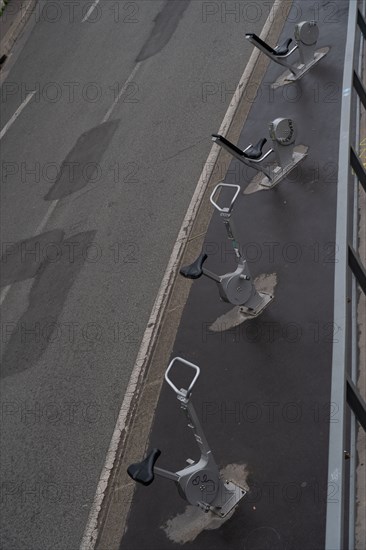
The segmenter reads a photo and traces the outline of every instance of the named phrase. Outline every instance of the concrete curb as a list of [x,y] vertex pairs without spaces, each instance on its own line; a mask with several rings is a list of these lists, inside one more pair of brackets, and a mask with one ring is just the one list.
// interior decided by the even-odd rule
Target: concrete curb
[[3,38],[0,43],[0,59],[8,56],[14,44],[19,37],[35,6],[38,0],[24,0],[20,8],[18,13],[14,15],[14,19],[11,24],[8,30]]
[[[140,453],[146,446],[160,392],[164,371],[173,345],[183,309],[191,286],[190,282],[177,277],[179,267],[185,256],[193,256],[202,243],[212,214],[212,210],[205,199],[212,189],[222,178],[214,171],[219,160],[229,165],[230,155],[214,144],[202,172],[182,225],[152,311],[122,405],[106,458],[81,544],[80,550],[106,549],[111,550],[118,548],[124,531],[135,487],[126,473],[126,467],[136,456],[136,448]],[[254,49],[218,132],[229,137],[234,142],[238,139],[251,106],[245,99],[245,93],[249,86],[258,88],[269,64],[269,60],[260,54],[259,50]],[[282,29],[284,20],[292,5],[288,0],[276,0],[260,35],[263,40],[276,41]],[[159,337],[164,331],[164,342]]]

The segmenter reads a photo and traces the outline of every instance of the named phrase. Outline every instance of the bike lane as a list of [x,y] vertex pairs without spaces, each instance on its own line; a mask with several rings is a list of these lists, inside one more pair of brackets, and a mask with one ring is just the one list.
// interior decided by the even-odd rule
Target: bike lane
[[[213,332],[209,327],[232,307],[221,302],[213,282],[204,278],[193,282],[180,324],[171,357],[180,356],[198,365],[202,369],[192,399],[216,460],[221,468],[231,472],[231,479],[249,490],[233,514],[222,520],[189,506],[179,496],[173,482],[157,477],[150,487],[137,486],[120,550],[170,549],[182,546],[194,549],[228,548],[258,550],[320,549],[324,547],[326,502],[337,497],[337,485],[327,486],[328,444],[329,422],[337,422],[337,403],[329,403],[332,342],[337,336],[337,328],[333,323],[333,280],[337,251],[335,240],[336,182],[342,80],[348,6],[343,2],[334,2],[332,14],[324,7],[319,10],[319,47],[331,46],[329,54],[297,83],[273,90],[269,87],[284,70],[273,62],[267,70],[238,142],[241,149],[267,135],[268,123],[278,117],[294,118],[298,130],[297,143],[309,146],[308,157],[290,176],[273,189],[251,193],[247,186],[255,171],[245,171],[238,160],[231,161],[225,183],[241,184],[243,192],[235,205],[233,217],[253,275],[276,274],[275,300],[259,317],[225,331]],[[163,452],[156,465],[173,471],[182,468],[187,457],[197,459],[197,448],[171,389],[164,383],[155,415],[148,448],[157,447]],[[211,252],[206,265],[212,272],[225,273],[236,264],[225,239],[225,233],[218,215],[214,213],[204,242]],[[287,18],[281,40],[293,35],[294,23],[314,17],[314,10],[308,2],[297,2],[298,18]],[[186,264],[195,258],[188,245]],[[200,233],[193,231],[191,242]],[[141,449],[140,460],[147,454]]]

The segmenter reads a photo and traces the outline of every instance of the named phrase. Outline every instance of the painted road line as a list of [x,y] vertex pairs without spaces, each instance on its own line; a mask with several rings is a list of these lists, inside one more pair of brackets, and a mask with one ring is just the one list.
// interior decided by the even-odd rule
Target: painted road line
[[89,9],[86,14],[82,20],[82,24],[83,23],[88,20],[88,19],[98,4],[99,4],[100,0],[95,0],[92,5]]
[[11,285],[7,285],[1,290],[0,297],[0,306],[1,306],[7,295],[11,288]]
[[60,199],[56,199],[56,200],[51,201],[50,205],[44,217],[38,226],[36,230],[35,235],[36,235],[40,234],[43,230],[52,214],[56,207]]
[[[80,547],[80,550],[94,550],[98,539],[101,526],[99,519],[109,481],[124,432],[128,430],[128,419],[130,415],[130,410],[139,392],[139,382],[143,379],[153,349],[159,333],[159,329],[176,275],[179,266],[203,197],[215,167],[221,148],[214,143],[207,159],[181,227],[151,313],[141,344],[134,367],[132,371],[106,457]],[[225,115],[218,133],[223,133],[227,131],[245,92],[246,87],[261,52],[256,48],[254,48],[245,70],[240,80],[231,102]],[[283,0],[275,0],[260,36],[264,41],[269,32],[273,21],[283,3]]]
[[[127,87],[136,74],[139,67],[142,63],[138,62],[124,84],[119,93],[108,110],[101,123],[107,122],[118,102],[127,88]],[[60,199],[56,199],[50,203],[50,205],[45,215],[35,231],[35,237],[42,232],[55,209]],[[29,94],[26,99],[6,125],[1,132],[0,139],[5,135],[5,133],[36,92],[34,91]],[[0,296],[0,307],[11,289],[11,284],[2,289]]]
[[[42,232],[58,203],[60,199],[58,199],[51,202],[47,211],[41,222],[38,226],[36,230],[35,235],[36,236]],[[2,305],[10,290],[12,286],[13,285],[7,285],[1,290],[0,297],[0,306]]]
[[[22,111],[26,106],[32,98],[36,91],[32,91],[34,92],[29,93],[25,100],[24,101],[1,131],[0,134],[0,140],[1,140],[11,126],[18,117]],[[0,295],[0,306],[1,306],[9,292],[11,288],[11,285],[8,285],[2,289]]]
[[25,100],[24,101],[19,107],[11,118],[1,131],[0,134],[0,141],[6,133],[7,131],[12,125],[26,106],[29,103],[36,91],[32,91],[34,92],[29,93]]
[[125,82],[119,93],[103,119],[103,123],[107,121],[110,117],[115,107],[124,93],[126,92],[128,86],[131,82],[132,80],[135,76],[142,62],[138,62]]

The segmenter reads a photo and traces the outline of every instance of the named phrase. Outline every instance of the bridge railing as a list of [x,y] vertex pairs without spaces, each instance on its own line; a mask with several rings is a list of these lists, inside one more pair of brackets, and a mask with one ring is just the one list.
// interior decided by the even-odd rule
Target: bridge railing
[[365,72],[364,65],[365,40],[366,40],[365,0],[352,0],[349,4],[349,13],[342,93],[337,199],[336,238],[337,251],[335,267],[334,294],[334,324],[337,329],[333,344],[331,398],[331,404],[337,407],[337,417],[330,421],[328,469],[328,487],[326,525],[326,550],[354,550],[356,545],[356,497],[357,441],[359,430],[366,430],[366,403],[357,386],[360,369],[366,370],[366,366],[361,364],[360,357],[357,309],[362,293],[366,295],[366,272],[364,262],[360,257],[358,251],[360,245],[358,231],[360,220],[359,202],[361,193],[366,193],[366,173],[358,152],[362,137],[366,137],[365,129],[360,121],[365,121],[366,93],[362,78]]

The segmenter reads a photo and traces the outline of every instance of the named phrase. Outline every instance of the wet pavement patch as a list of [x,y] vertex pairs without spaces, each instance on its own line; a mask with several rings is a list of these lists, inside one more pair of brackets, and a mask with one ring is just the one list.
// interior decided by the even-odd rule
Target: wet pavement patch
[[168,0],[162,9],[156,17],[154,21],[155,24],[149,37],[145,43],[136,59],[136,62],[140,62],[147,59],[160,52],[168,43],[175,31],[183,14],[188,7],[191,0]]
[[[162,527],[168,539],[177,544],[185,544],[196,539],[203,530],[214,530],[219,529],[235,514],[236,508],[233,509],[225,518],[221,518],[217,515],[211,512],[205,513],[197,506],[187,505],[184,513],[178,514],[174,517],[166,522]],[[245,464],[229,464],[220,472],[222,479],[227,479],[248,490],[249,490],[247,482],[248,472]]]
[[113,120],[95,127],[81,135],[72,149],[68,154],[62,164],[54,184],[44,198],[47,201],[56,200],[61,199],[83,188],[90,183],[97,184],[101,179],[101,171],[100,162],[119,124],[119,120]]
[[86,260],[88,247],[92,244],[96,231],[90,231],[73,235],[61,244],[61,254],[57,261],[48,261],[43,263],[36,276],[29,294],[29,307],[17,322],[8,322],[3,329],[3,341],[5,349],[0,372],[0,379],[17,374],[33,367],[51,343],[57,340],[57,321],[63,309],[66,299]]
[[60,245],[65,233],[61,230],[53,230],[36,236],[31,238],[16,242],[2,242],[2,255],[0,260],[1,282],[1,287],[9,285],[32,278],[35,276],[42,265],[45,261],[54,259],[59,253]]
[[[210,331],[219,332],[228,330],[241,324],[246,321],[250,321],[257,316],[245,311],[245,308],[240,306],[236,306],[229,311],[215,320],[215,321],[210,327]],[[261,274],[253,281],[257,291],[263,293],[263,295],[267,295],[270,299],[264,308],[258,313],[261,314],[274,298],[274,294],[277,283],[277,277],[275,272],[271,274]]]

